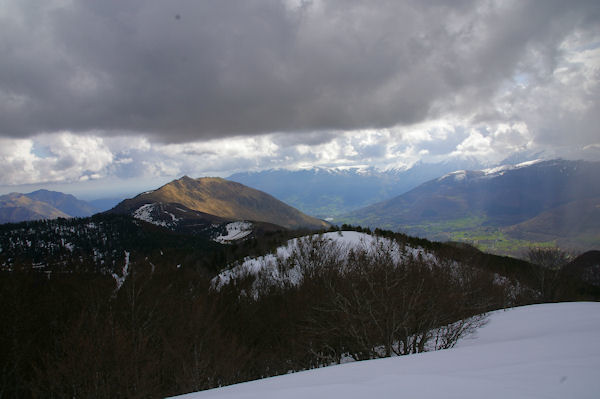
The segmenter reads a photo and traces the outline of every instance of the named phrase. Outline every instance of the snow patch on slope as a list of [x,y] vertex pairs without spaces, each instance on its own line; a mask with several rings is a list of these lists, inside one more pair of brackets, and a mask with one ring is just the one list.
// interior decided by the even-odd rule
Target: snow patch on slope
[[224,244],[231,243],[232,241],[239,240],[246,237],[252,233],[252,229],[253,225],[249,222],[233,222],[226,225],[227,234],[218,236],[219,237],[214,238],[214,241]]
[[117,273],[112,273],[112,277],[114,278],[116,283],[116,287],[115,292],[119,290],[124,283],[129,274],[130,256],[130,252],[124,251],[125,257],[125,262],[123,267],[121,271],[122,273],[120,277]]
[[466,170],[459,170],[447,174],[437,179],[439,180],[436,181],[442,181],[447,179],[452,178],[456,181],[460,181],[465,180],[466,176]]
[[151,203],[143,205],[139,208],[133,212],[133,217],[140,220],[157,225],[165,226],[166,228],[167,224],[162,221],[157,221],[152,218],[152,212],[154,211],[156,204]]
[[515,165],[503,165],[496,167],[482,170],[486,176],[493,175],[502,175],[505,171],[518,169],[526,167],[531,166],[538,163],[544,161],[541,159],[537,159],[535,160],[523,162]]
[[[531,166],[538,163],[543,162],[543,158],[530,161],[524,162],[514,165],[509,164],[505,165],[501,165],[496,167],[484,169],[480,171],[474,171],[475,173],[471,178],[490,178],[503,175],[507,171],[518,169],[526,167]],[[467,179],[467,170],[456,170],[458,171],[451,172],[437,179],[437,181],[441,181],[452,178],[456,181],[462,181]]]
[[[133,217],[140,220],[156,225],[165,227],[169,227],[175,224],[179,219],[175,215],[160,208],[160,204],[153,203],[143,205],[133,212]],[[155,217],[160,214],[160,211],[171,219],[168,222],[163,220],[157,220]]]

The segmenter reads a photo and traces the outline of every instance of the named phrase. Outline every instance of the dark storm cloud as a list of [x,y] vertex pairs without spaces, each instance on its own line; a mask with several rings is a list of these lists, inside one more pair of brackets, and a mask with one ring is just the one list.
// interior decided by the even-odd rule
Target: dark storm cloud
[[[304,2],[297,6],[278,1],[117,1],[41,2],[17,0],[0,10],[0,136],[23,137],[43,132],[67,130],[75,132],[104,131],[115,134],[126,132],[149,134],[164,142],[179,142],[246,134],[304,132],[381,127],[412,123],[449,112],[468,114],[492,112],[488,99],[511,75],[529,72],[540,79],[554,70],[560,43],[575,29],[595,29],[600,16],[598,2],[554,1],[483,2],[407,1],[346,1]],[[314,134],[306,136],[309,143],[315,140]]]
[[307,132],[301,135],[278,134],[273,136],[272,139],[273,143],[284,148],[301,144],[312,146],[329,143],[336,137],[336,133],[328,131],[326,132]]

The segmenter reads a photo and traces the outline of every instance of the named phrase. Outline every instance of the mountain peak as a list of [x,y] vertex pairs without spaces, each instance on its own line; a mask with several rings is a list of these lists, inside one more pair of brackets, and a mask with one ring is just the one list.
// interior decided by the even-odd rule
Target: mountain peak
[[172,184],[176,183],[195,184],[206,184],[222,182],[226,182],[227,180],[220,177],[206,176],[205,177],[193,178],[187,175],[185,175],[180,178],[172,181],[164,185]]
[[150,203],[175,203],[180,204],[190,209],[230,220],[245,220],[271,223],[292,229],[301,228],[325,228],[329,225],[321,220],[306,215],[286,204],[261,191],[253,189],[242,184],[217,177],[204,177],[195,179],[185,176],[164,185],[155,191],[140,194],[132,199],[126,200],[113,209],[114,212],[121,212],[130,213],[142,205]]

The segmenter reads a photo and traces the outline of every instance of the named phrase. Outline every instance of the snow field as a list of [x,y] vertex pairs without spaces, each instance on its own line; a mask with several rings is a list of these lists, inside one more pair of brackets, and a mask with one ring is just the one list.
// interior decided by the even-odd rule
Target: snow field
[[462,341],[453,349],[345,364],[260,380],[181,396],[182,399],[273,398],[305,399],[334,398],[408,398],[415,399],[436,398],[484,398],[488,399],[523,398],[598,398],[600,394],[600,341],[597,336],[600,329],[600,303],[581,302],[534,305],[490,313],[489,323],[478,331],[475,336]]

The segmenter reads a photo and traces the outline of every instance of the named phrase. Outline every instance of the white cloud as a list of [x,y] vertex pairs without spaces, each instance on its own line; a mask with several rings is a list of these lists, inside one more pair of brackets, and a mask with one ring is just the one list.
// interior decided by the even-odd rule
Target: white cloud
[[104,177],[113,160],[113,154],[104,144],[102,138],[89,136],[79,136],[64,132],[64,133],[40,135],[30,139],[1,139],[0,162],[3,166],[0,175],[0,184],[6,185],[39,183],[40,182],[60,182],[79,181]]
[[8,139],[0,138],[0,163],[2,167],[0,170],[0,178],[4,184],[17,184],[30,182],[36,180],[38,171],[35,170],[34,162],[35,157],[32,153],[33,145],[33,141],[29,139]]
[[491,155],[493,151],[491,147],[492,141],[491,137],[485,136],[480,132],[474,129],[473,129],[465,140],[457,146],[455,151],[451,154],[454,156],[458,155],[462,156],[483,157],[487,157]]

